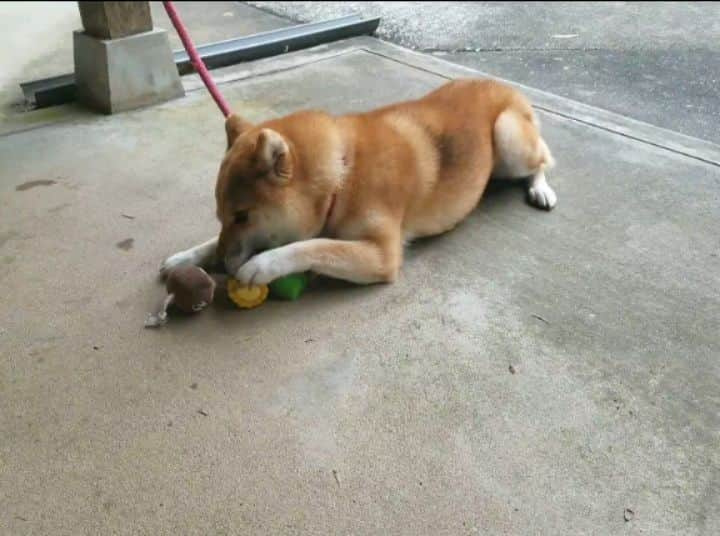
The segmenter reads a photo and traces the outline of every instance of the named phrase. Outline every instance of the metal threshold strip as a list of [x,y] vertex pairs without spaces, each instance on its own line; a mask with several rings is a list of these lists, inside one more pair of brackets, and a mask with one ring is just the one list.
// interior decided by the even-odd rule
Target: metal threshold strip
[[[209,70],[249,61],[260,59],[361,35],[373,35],[379,24],[381,18],[369,18],[356,15],[353,15],[321,22],[304,24],[198,46],[198,52]],[[70,73],[20,84],[26,101],[37,108],[42,108],[75,101],[76,89],[74,74]],[[194,69],[185,50],[174,51],[174,60],[180,75],[193,74]]]

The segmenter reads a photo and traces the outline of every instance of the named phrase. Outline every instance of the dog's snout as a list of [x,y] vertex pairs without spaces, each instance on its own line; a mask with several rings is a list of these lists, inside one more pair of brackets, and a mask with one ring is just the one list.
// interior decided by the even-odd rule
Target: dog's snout
[[252,249],[241,243],[239,246],[226,251],[224,258],[224,263],[226,272],[231,275],[235,273],[252,255]]

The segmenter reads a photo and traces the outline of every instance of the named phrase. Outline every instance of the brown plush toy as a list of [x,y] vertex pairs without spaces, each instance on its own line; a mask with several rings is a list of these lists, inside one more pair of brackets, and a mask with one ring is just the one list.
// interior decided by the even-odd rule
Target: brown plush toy
[[145,323],[145,327],[157,327],[163,325],[167,322],[167,309],[172,304],[185,313],[194,313],[202,310],[212,303],[216,284],[214,280],[203,269],[196,266],[181,266],[173,270],[168,274],[166,284],[167,295],[160,310],[157,314],[150,314]]

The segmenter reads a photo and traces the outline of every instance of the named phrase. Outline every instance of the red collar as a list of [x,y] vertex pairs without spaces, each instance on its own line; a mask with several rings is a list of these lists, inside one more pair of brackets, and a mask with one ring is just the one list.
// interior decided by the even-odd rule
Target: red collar
[[336,204],[337,194],[332,194],[330,201],[324,220],[324,224],[322,234],[326,234],[329,224],[331,218]]
[[[328,227],[333,214],[333,211],[336,205],[337,196],[337,192],[332,194],[325,216],[323,229],[322,233],[324,234],[328,231]],[[342,163],[344,168],[348,167],[348,158],[346,153],[342,157]],[[347,169],[344,169],[343,175],[347,175]]]

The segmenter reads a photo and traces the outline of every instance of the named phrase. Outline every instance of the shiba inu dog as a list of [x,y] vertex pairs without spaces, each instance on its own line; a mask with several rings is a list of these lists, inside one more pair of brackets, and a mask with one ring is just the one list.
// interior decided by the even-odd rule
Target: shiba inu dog
[[221,162],[216,187],[216,209],[221,228],[218,237],[167,258],[160,268],[164,272],[184,264],[210,265],[223,260],[229,274],[246,284],[265,284],[288,274],[307,271],[360,284],[395,281],[402,264],[404,244],[415,238],[442,233],[452,229],[475,208],[491,178],[526,178],[528,199],[534,206],[549,210],[556,205],[556,195],[544,176],[554,162],[550,150],[540,135],[538,121],[527,99],[509,86],[490,80],[455,80],[419,99],[390,105],[369,112],[336,116],[320,111],[303,111],[255,125],[233,115],[226,120],[227,150]]

